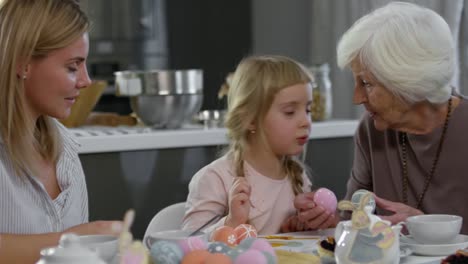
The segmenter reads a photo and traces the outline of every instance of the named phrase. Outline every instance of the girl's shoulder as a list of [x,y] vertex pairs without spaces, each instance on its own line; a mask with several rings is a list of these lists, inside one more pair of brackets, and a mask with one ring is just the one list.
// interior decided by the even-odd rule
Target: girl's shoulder
[[204,178],[211,177],[215,176],[222,179],[223,180],[231,180],[234,176],[233,170],[234,172],[233,164],[232,160],[226,155],[223,156],[213,161],[198,171],[194,176],[194,178]]

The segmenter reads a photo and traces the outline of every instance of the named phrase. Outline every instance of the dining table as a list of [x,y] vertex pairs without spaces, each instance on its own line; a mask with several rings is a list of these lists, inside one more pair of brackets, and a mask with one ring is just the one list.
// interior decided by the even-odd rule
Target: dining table
[[[284,233],[268,236],[262,236],[270,242],[275,250],[299,252],[317,255],[318,242],[327,237],[334,237],[335,231],[334,227],[327,229],[312,231],[295,232],[289,233]],[[415,254],[406,248],[400,247],[400,264],[431,264],[440,263],[446,256],[443,255],[439,256],[424,256]],[[333,262],[328,262],[329,264],[333,264]]]

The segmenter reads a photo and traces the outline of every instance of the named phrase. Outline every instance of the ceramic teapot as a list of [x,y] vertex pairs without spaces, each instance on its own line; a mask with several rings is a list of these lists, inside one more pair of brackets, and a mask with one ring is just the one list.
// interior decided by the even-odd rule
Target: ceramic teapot
[[401,226],[391,226],[390,222],[381,219],[377,216],[372,214],[374,207],[370,205],[373,198],[371,192],[362,196],[358,205],[349,201],[340,201],[337,207],[341,210],[352,210],[352,216],[350,221],[343,221],[338,224],[335,233],[336,245],[335,252],[335,256],[337,264],[346,263],[358,263],[367,264],[371,263],[388,264],[395,264],[399,263],[400,254],[399,247],[399,237]]
[[91,264],[107,264],[98,257],[97,253],[85,247],[80,244],[78,236],[75,234],[69,233],[61,236],[58,247],[48,248],[41,251],[41,259],[35,264],[80,264],[84,263]]

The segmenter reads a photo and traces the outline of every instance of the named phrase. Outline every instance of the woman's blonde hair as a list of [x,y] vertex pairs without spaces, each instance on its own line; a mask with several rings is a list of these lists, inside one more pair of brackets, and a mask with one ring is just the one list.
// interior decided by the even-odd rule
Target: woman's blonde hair
[[[56,162],[62,149],[62,141],[56,123],[52,118],[45,116],[39,117],[35,123],[32,116],[28,116],[23,76],[18,71],[26,66],[32,60],[45,57],[51,52],[66,47],[89,30],[89,20],[75,0],[1,0],[0,5],[0,122],[1,126],[0,135],[7,152],[11,158],[15,171],[20,175],[27,173],[35,173],[38,168],[34,168],[35,161],[40,158],[50,161]],[[34,154],[39,153],[40,157]]]
[[[265,132],[263,129],[263,122],[272,104],[274,97],[280,90],[293,85],[305,83],[313,83],[314,79],[307,69],[299,63],[289,58],[281,56],[252,56],[241,61],[234,74],[228,90],[228,110],[225,123],[230,141],[229,150],[229,154],[233,158],[235,166],[235,171],[238,176],[244,176],[244,152],[246,148],[248,135],[250,134],[249,127],[252,123],[256,128],[255,132],[259,134],[264,143],[266,142]],[[302,193],[304,165],[295,157],[285,156],[283,164],[283,169],[291,180],[295,194]]]

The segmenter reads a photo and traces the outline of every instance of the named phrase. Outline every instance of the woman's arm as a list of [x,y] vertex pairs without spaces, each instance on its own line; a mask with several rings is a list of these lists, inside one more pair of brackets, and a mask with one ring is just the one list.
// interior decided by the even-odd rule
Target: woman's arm
[[66,230],[62,232],[29,235],[4,234],[0,234],[0,263],[31,264],[37,262],[40,256],[40,250],[44,249],[44,248],[57,246],[59,240],[62,234],[67,233],[75,233],[79,235],[98,234],[104,234],[119,235],[122,229],[122,221],[98,221],[79,225]]

